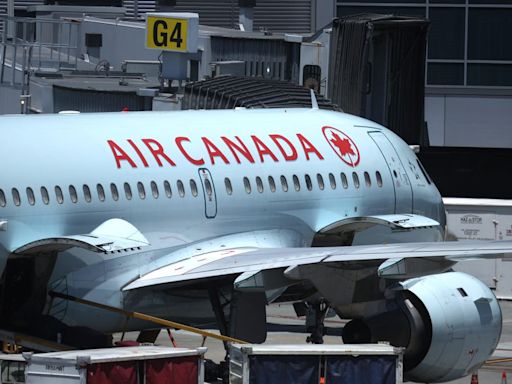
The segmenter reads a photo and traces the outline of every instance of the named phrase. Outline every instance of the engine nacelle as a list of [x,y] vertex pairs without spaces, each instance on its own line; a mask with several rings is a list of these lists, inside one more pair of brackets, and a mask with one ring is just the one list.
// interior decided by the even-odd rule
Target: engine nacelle
[[424,357],[418,365],[407,372],[406,376],[410,380],[428,382],[444,382],[468,375],[478,369],[493,353],[499,341],[502,327],[502,319],[500,307],[492,291],[484,284],[473,276],[458,272],[443,273],[409,280],[402,283],[403,289],[411,293],[420,300],[424,308],[417,310],[427,310],[422,315],[424,323],[430,322],[431,338],[429,347]]
[[451,272],[411,279],[401,283],[394,301],[390,301],[390,310],[379,315],[364,319],[364,325],[360,320],[356,321],[353,332],[349,332],[348,336],[366,335],[363,328],[367,326],[372,342],[387,340],[393,345],[406,347],[404,358],[404,375],[407,380],[432,383],[450,381],[467,375],[475,371],[492,355],[500,338],[502,323],[501,311],[498,302],[491,290],[475,277],[459,272]]

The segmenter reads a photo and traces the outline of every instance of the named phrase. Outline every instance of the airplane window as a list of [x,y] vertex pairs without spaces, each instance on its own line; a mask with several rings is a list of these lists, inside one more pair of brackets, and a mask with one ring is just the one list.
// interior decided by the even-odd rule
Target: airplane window
[[382,187],[383,183],[383,181],[381,175],[379,171],[376,171],[376,178],[378,187]]
[[105,192],[103,186],[101,184],[97,184],[97,191],[98,197],[101,202],[105,201]]
[[166,180],[165,182],[164,180],[164,189],[167,197],[170,198],[172,197],[172,192],[170,183]]
[[127,201],[132,199],[132,193],[130,185],[126,182],[124,184],[124,189]]
[[151,183],[150,184],[153,197],[156,199],[160,196],[159,195],[158,187],[155,181],[151,181]]
[[47,189],[45,188],[47,187],[42,186],[40,189],[41,194],[43,203],[46,205],[49,204],[50,199],[49,198],[49,194]]
[[364,172],[364,175],[365,183],[367,187],[371,187],[371,183],[370,174],[369,176],[368,172]]
[[348,181],[346,175],[342,172],[340,175],[342,183],[344,189],[347,189],[348,187]]
[[32,205],[36,204],[35,203],[35,198],[34,193],[32,189],[33,188],[27,187],[26,191],[29,204]]
[[276,191],[276,187],[274,179],[272,176],[268,176],[268,181],[271,192],[275,192]]
[[336,189],[336,181],[334,175],[331,173],[329,173],[329,177],[330,185],[333,190]]
[[283,174],[280,178],[281,183],[283,191],[286,192],[288,191],[288,184],[285,176]]
[[198,191],[196,182],[192,179],[190,179],[190,186],[192,195],[195,197],[198,195]]
[[353,172],[352,175],[355,188],[359,188],[360,184],[359,182],[359,178],[356,172]]
[[264,189],[263,188],[263,183],[261,178],[260,177],[256,177],[256,179],[257,189],[259,193],[262,193]]
[[70,185],[69,188],[69,192],[71,200],[73,203],[77,203],[78,199],[76,190],[74,186],[72,185]]
[[300,191],[300,185],[299,178],[295,175],[293,175],[293,179],[294,187],[296,191]]
[[0,205],[1,207],[5,207],[6,205],[6,199],[4,191],[1,188],[0,190]]
[[92,199],[90,188],[89,189],[88,185],[83,185],[83,189],[84,197],[85,201],[89,203]]
[[181,180],[178,180],[177,183],[178,192],[181,198],[185,196],[185,191],[184,186]]
[[20,194],[16,188],[13,188],[12,191],[13,200],[15,205],[18,206],[21,204]]
[[205,179],[204,182],[205,187],[207,195],[210,197],[211,197],[213,193],[213,189],[211,183],[209,179]]
[[318,185],[320,190],[323,190],[324,188],[324,183],[323,178],[321,174],[317,174],[317,179]]
[[249,194],[251,193],[251,187],[249,179],[246,177],[244,177],[243,180],[244,185],[246,193]]
[[142,182],[138,182],[137,184],[137,188],[140,199],[145,199],[146,195],[144,186]]
[[62,189],[58,186],[55,186],[55,189],[56,199],[59,204],[62,204],[64,200],[63,195]]
[[226,191],[228,195],[231,195],[233,191],[232,189],[232,185],[230,180],[229,178],[225,178],[225,183]]
[[305,178],[306,186],[309,191],[311,191],[313,189],[313,185],[311,179],[311,177],[307,174],[306,173]]
[[118,201],[119,197],[119,195],[117,187],[114,183],[111,183],[110,187],[113,200],[116,201]]

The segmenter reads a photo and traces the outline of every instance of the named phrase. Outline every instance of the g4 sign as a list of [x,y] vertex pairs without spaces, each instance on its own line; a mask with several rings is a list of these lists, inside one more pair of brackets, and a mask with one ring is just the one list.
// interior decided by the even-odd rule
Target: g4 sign
[[182,19],[163,17],[148,16],[146,24],[146,46],[149,48],[174,51],[187,51],[187,36],[188,20]]

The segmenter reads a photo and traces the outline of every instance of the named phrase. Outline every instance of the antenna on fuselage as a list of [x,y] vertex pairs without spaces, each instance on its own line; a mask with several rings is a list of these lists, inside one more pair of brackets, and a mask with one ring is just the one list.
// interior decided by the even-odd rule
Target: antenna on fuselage
[[311,101],[311,107],[313,110],[317,110],[319,109],[317,100],[315,94],[314,90],[312,89],[310,89]]

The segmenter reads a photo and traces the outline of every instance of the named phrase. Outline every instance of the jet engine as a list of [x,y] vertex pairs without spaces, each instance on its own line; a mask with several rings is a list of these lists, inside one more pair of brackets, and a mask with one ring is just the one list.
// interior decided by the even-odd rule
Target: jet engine
[[450,381],[467,375],[475,371],[491,356],[497,345],[501,334],[502,320],[500,307],[492,291],[482,282],[470,275],[458,272],[450,272],[411,279],[400,283],[391,292],[392,297],[387,302],[387,310],[377,315],[353,321],[347,324],[343,336],[346,341],[374,342],[386,340],[393,345],[405,347],[404,360],[404,375],[407,380],[432,383]]

